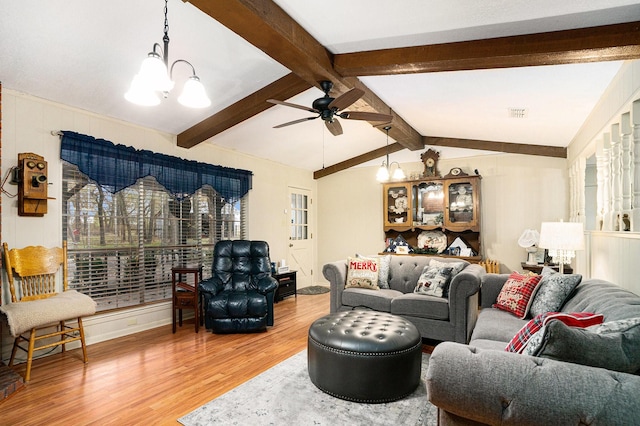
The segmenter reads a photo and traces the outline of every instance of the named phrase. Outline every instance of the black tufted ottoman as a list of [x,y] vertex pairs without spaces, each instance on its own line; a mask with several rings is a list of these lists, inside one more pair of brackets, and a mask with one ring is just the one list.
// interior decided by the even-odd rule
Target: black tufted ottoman
[[419,384],[421,373],[421,337],[416,327],[408,321],[398,316],[386,313],[364,310],[351,310],[327,315],[315,321],[310,327],[308,335],[308,370],[311,381],[321,390],[333,396],[352,401],[368,403],[380,403],[400,399],[412,393]]

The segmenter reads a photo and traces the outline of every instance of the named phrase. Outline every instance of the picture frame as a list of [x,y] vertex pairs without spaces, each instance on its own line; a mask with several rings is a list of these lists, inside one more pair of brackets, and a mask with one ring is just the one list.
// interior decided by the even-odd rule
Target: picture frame
[[547,249],[539,248],[538,248],[535,254],[535,259],[537,264],[545,264],[547,257]]

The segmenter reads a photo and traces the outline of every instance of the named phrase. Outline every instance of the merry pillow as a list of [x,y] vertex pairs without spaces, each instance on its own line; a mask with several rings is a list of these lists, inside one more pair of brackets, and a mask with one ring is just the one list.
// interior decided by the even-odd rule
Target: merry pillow
[[375,290],[379,290],[378,282],[379,266],[378,258],[366,258],[348,257],[347,262],[347,268],[348,266],[345,288],[363,288]]

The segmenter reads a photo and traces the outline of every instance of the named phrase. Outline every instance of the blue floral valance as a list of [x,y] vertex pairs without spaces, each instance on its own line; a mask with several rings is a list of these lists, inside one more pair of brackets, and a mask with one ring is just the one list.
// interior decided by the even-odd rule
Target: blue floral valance
[[252,187],[252,172],[208,164],[144,150],[137,149],[69,131],[62,131],[61,144],[61,159],[77,166],[80,171],[99,184],[113,192],[117,192],[136,183],[138,179],[151,175],[174,196],[179,199],[192,194],[204,185],[210,185],[228,202],[235,202],[244,196]]

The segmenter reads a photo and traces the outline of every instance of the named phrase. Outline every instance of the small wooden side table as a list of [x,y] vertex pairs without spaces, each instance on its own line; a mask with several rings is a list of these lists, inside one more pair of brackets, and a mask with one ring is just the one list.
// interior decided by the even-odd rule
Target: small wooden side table
[[[178,312],[178,324],[182,327],[182,309],[186,308],[194,310],[195,324],[195,330],[198,334],[200,322],[202,318],[201,311],[201,304],[198,289],[198,285],[202,278],[202,266],[197,266],[179,265],[172,268],[172,332],[176,333],[176,309]],[[189,281],[189,275],[194,276]]]
[[274,297],[274,301],[276,302],[283,300],[285,297],[293,295],[293,296],[297,297],[297,290],[296,271],[288,271],[290,272],[272,274],[273,277],[278,281],[279,285]]
[[[534,272],[534,273],[541,274],[543,267],[547,266],[551,268],[557,272],[559,271],[559,265],[546,265],[540,264],[534,265],[530,265],[524,262],[521,262],[521,266],[524,270]],[[573,270],[570,265],[564,265],[564,274],[572,274]]]

